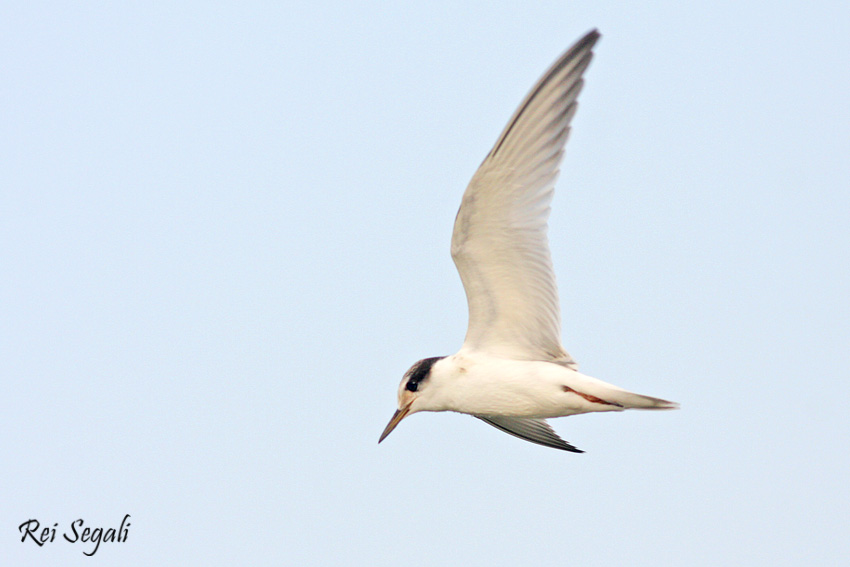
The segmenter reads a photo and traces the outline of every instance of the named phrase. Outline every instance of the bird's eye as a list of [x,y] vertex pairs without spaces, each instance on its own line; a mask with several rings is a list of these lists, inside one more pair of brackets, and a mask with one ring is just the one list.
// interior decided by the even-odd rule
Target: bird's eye
[[418,381],[411,380],[410,379],[406,385],[406,389],[412,392],[416,392],[418,389]]

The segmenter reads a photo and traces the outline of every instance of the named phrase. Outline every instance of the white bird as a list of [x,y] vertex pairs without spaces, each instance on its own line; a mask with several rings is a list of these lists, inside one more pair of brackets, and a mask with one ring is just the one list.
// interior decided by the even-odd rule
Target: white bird
[[547,237],[547,222],[555,184],[583,81],[582,76],[592,59],[592,48],[601,35],[593,29],[562,55],[541,78],[519,106],[465,190],[454,226],[450,249],[468,298],[469,320],[465,341],[457,355],[421,359],[406,372],[398,389],[398,408],[379,439],[380,444],[406,416],[423,411],[451,411],[470,414],[508,433],[534,443],[573,452],[583,452],[561,439],[545,419],[591,412],[633,409],[677,409],[674,402],[636,394],[578,372],[576,363],[561,345],[558,297]]

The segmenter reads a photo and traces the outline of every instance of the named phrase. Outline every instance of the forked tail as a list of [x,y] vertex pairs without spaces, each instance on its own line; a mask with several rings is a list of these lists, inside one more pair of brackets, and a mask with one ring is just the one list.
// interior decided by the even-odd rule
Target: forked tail
[[660,410],[679,409],[679,404],[677,403],[658,398],[627,392],[623,392],[618,395],[616,401],[622,404],[625,408],[632,409]]

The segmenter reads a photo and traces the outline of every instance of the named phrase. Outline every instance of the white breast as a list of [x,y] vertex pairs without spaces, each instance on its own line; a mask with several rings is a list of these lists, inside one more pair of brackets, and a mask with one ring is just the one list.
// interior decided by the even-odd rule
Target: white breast
[[444,359],[433,366],[431,375],[433,396],[428,404],[433,411],[453,411],[477,415],[494,415],[543,418],[564,416],[595,411],[619,411],[621,407],[590,402],[576,392],[588,393],[597,397],[600,391],[615,387],[555,363],[536,361],[523,361],[493,357],[485,354],[462,351],[456,355]]

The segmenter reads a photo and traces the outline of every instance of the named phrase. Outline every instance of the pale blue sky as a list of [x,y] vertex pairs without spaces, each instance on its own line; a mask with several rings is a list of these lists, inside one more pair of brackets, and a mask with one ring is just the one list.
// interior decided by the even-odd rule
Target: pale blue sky
[[[5,3],[0,10],[0,354],[2,360],[0,553],[12,565],[322,565],[836,566],[850,556],[850,466],[847,411],[850,267],[850,9],[847,2],[611,3],[561,1],[524,4],[430,2],[414,8],[393,3],[180,3]],[[561,293],[565,345],[587,373],[628,389],[681,402],[681,412],[601,414],[555,420],[556,431],[587,454],[569,454],[522,442],[464,415],[423,413],[406,420],[380,447],[375,442],[395,407],[401,374],[418,358],[454,353],[466,332],[466,299],[448,252],[452,222],[466,183],[531,85],[563,50],[593,26],[603,33],[583,91],[550,221],[550,241]],[[108,528],[133,515],[127,544],[103,544],[93,559],[80,543],[22,544],[16,526],[31,517],[66,529],[77,517]]]

